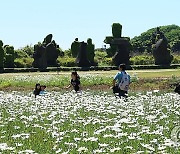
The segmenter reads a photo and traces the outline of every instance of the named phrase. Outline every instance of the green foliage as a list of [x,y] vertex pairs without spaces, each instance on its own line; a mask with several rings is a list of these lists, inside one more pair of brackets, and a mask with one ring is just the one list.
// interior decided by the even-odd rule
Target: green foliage
[[107,36],[104,41],[104,43],[109,44],[110,44],[110,47],[106,50],[108,55],[108,57],[110,57],[114,56],[114,55],[117,50],[117,45],[113,44],[113,43],[116,39],[117,38],[121,38],[122,29],[122,25],[118,23],[113,23],[112,28],[112,35],[114,36]]
[[106,51],[108,55],[108,57],[111,57],[115,55],[113,54],[115,54],[117,50],[117,46],[115,45],[111,45],[110,48],[109,47]]
[[30,57],[32,57],[34,52],[34,48],[30,45],[26,45],[25,47],[21,48],[22,52],[24,52]]
[[109,44],[112,42],[113,38],[112,36],[107,36],[104,41],[104,43]]
[[60,47],[56,49],[58,54],[58,56],[63,57],[64,56],[64,52],[63,51]]
[[65,50],[64,53],[64,57],[72,57],[72,53],[71,49],[67,49],[69,50]]
[[16,58],[14,61],[15,67],[18,68],[31,68],[31,66],[32,68],[33,58]]
[[118,23],[113,23],[112,28],[112,34],[114,38],[120,38],[121,37],[122,29],[122,25]]
[[[131,39],[131,42],[133,49],[134,52],[138,52],[142,53],[146,51],[147,52],[152,52],[151,46],[152,44],[151,38],[152,40],[152,35],[156,30],[156,28],[153,28],[143,33],[139,36],[137,36]],[[160,29],[164,34],[167,38],[169,45],[170,49],[174,52],[176,51],[180,51],[180,27],[176,25],[169,25],[165,26],[160,26]]]
[[15,60],[14,47],[12,46],[8,46],[8,44],[5,48],[5,67],[9,68],[13,68],[14,66],[14,58]]
[[153,56],[151,55],[137,55],[139,56],[135,56],[131,58],[130,59],[130,64],[133,65],[151,65],[155,63],[154,60]]
[[57,61],[60,66],[69,67],[75,67],[76,65],[75,61],[76,59],[75,58],[65,57],[61,58],[63,57],[59,57],[57,60]]
[[27,53],[20,49],[15,50],[15,51],[14,55],[15,53],[15,58],[28,58],[29,56]]
[[113,65],[112,60],[112,58],[108,58],[108,56],[106,52],[102,51],[96,51],[95,54],[95,61],[98,62],[99,67],[100,66],[112,66]]
[[94,59],[95,53],[94,54],[95,47],[93,43],[92,45],[92,39],[90,38],[88,38],[87,43],[87,55],[88,59],[91,63],[92,65],[94,63]]
[[180,64],[180,55],[173,55],[173,59],[172,64]]
[[3,43],[0,39],[0,69],[1,71],[4,67],[4,54]]

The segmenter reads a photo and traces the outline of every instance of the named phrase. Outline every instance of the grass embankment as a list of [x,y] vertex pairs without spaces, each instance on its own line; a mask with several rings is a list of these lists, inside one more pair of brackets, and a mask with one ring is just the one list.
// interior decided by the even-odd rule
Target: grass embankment
[[[38,72],[36,73],[14,73],[0,74],[0,90],[25,90],[25,91],[33,89],[35,84],[37,83],[44,84],[47,86],[47,90],[54,90],[58,91],[62,90],[69,84],[70,78],[70,72],[47,72],[49,73],[42,72]],[[173,87],[170,87],[170,85],[176,83],[180,81],[180,69],[162,69],[157,70],[131,70],[127,72],[131,75],[131,80],[132,82],[130,88],[131,91],[136,91],[151,90],[155,89],[164,90],[172,90]],[[118,72],[116,71],[89,71],[87,72],[79,72],[81,79],[82,87],[85,89],[90,88],[88,89],[99,90],[106,90],[110,88],[112,84],[112,82],[113,76]]]

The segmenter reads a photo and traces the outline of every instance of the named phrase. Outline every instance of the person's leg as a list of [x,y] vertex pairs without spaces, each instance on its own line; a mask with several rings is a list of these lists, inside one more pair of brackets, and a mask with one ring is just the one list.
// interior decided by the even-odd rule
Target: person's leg
[[127,98],[127,91],[120,90],[119,95],[119,97],[122,97]]

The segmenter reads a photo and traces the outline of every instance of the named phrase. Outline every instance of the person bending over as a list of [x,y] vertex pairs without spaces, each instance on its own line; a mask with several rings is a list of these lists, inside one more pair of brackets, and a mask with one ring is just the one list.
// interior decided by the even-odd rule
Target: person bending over
[[73,87],[76,92],[80,91],[81,89],[80,82],[80,78],[77,72],[75,71],[71,73],[71,80],[70,84],[67,88]]
[[41,88],[39,83],[38,82],[35,86],[35,89],[34,89],[33,93],[35,96],[36,99],[36,96],[40,94]]

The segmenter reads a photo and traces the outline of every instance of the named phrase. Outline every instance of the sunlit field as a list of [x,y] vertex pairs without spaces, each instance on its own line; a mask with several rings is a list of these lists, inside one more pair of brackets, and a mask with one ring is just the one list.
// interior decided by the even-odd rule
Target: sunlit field
[[[37,72],[35,73],[14,73],[0,74],[0,90],[4,91],[6,89],[13,91],[11,90],[24,90],[28,90],[32,91],[36,83],[38,83],[43,84],[47,86],[47,90],[52,90],[58,89],[55,91],[60,91],[69,84],[71,72]],[[180,69],[167,69],[163,70],[159,69],[160,70],[130,70],[126,71],[131,75],[131,82],[130,91],[143,91],[159,89],[160,90],[167,90],[165,91],[171,90],[173,89],[170,89],[170,84],[180,82]],[[82,87],[86,89],[91,88],[91,89],[97,86],[101,86],[100,89],[105,90],[109,89],[110,86],[112,86],[112,80],[114,76],[117,72],[117,70],[113,71],[96,71],[82,72],[78,72],[81,78],[81,81]],[[105,86],[108,88],[104,89],[104,87]]]
[[180,95],[173,93],[161,93],[157,90],[144,93],[138,93],[135,95],[129,97],[128,100],[120,99],[112,95],[105,93],[97,93],[89,91],[84,91],[80,93],[75,93],[72,91],[62,93],[56,92],[51,92],[46,95],[35,98],[31,93],[15,92],[0,92],[0,153],[46,153],[50,154],[57,153],[69,153],[73,154],[80,153],[164,153],[180,153],[180,140],[179,136],[180,130],[179,128],[180,124]]

